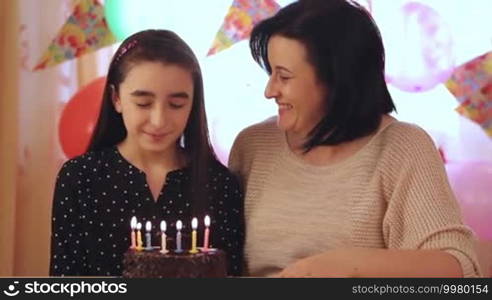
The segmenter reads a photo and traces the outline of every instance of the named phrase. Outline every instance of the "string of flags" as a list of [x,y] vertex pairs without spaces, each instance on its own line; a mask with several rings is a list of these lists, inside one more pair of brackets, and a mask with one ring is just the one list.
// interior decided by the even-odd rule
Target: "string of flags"
[[104,16],[104,9],[98,0],[79,0],[76,4],[72,13],[67,20],[40,59],[34,68],[34,71],[45,69],[92,52],[115,43],[116,39],[109,29]]
[[[97,0],[78,0],[75,5],[73,12],[67,20],[33,69],[35,71],[42,70],[95,51],[99,49],[116,43],[117,39],[108,26],[103,5]],[[228,48],[237,43],[248,38],[253,27],[262,20],[275,14],[281,7],[273,0],[233,0],[223,23],[217,33],[208,54],[210,56]]]
[[[68,18],[32,70],[39,71],[79,57],[118,42],[107,23],[105,15],[104,7],[99,0],[76,0],[72,14]],[[492,52],[488,52],[456,68],[445,84],[448,89],[456,98],[459,103],[456,111],[463,116],[479,124],[492,139]],[[215,55],[241,41],[248,39],[254,26],[262,20],[275,14],[281,7],[273,0],[232,0],[232,3],[216,35],[208,52],[207,56]]]
[[236,43],[246,39],[250,36],[252,29],[257,23],[275,14],[281,8],[274,0],[259,0],[255,1],[243,0],[234,0],[226,16],[222,25],[216,35],[212,46],[207,55],[209,56],[217,53],[230,47]]
[[445,84],[448,89],[456,98],[460,104],[456,109],[458,113],[466,117],[480,125],[485,132],[492,138],[492,51],[480,56],[456,68],[451,76]]

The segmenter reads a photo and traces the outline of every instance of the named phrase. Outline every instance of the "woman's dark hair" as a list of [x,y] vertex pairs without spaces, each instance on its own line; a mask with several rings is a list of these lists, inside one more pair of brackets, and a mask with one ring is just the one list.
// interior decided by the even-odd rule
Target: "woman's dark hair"
[[300,0],[285,7],[272,17],[261,22],[253,29],[250,40],[250,48],[253,57],[270,75],[272,71],[268,59],[268,43],[271,37],[276,35],[301,41],[307,50],[308,62],[314,66],[318,80],[327,87],[326,111],[322,120],[313,128],[304,146],[306,152],[318,145],[335,145],[371,134],[378,128],[383,114],[389,113],[396,109],[387,88],[384,76],[384,49],[380,33],[374,21],[368,12],[358,4],[342,0]]
[[183,134],[183,148],[189,160],[189,165],[191,176],[191,190],[195,213],[202,215],[206,206],[205,200],[209,198],[204,196],[204,188],[208,179],[208,170],[211,163],[217,161],[215,154],[210,144],[204,102],[203,79],[198,61],[191,49],[180,37],[171,31],[163,30],[146,30],[134,34],[123,41],[113,57],[108,70],[107,79],[103,94],[102,104],[98,120],[90,142],[87,151],[96,151],[116,145],[125,139],[127,132],[121,115],[116,111],[112,101],[112,94],[113,90],[118,93],[120,85],[132,67],[141,62],[158,62],[177,65],[189,71],[192,75],[194,90],[191,112]]

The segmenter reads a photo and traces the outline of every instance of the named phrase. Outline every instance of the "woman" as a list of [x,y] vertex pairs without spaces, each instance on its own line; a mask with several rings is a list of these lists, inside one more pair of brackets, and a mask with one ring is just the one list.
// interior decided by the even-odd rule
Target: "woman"
[[50,273],[57,276],[69,275],[74,276],[120,276],[122,272],[122,255],[130,246],[130,220],[134,215],[143,224],[151,220],[155,246],[160,245],[160,221],[165,220],[168,225],[167,236],[175,236],[175,224],[178,219],[184,222],[183,233],[189,232],[192,216],[202,221],[206,215],[210,215],[212,222],[211,246],[227,251],[229,258],[229,275],[241,274],[243,234],[242,197],[238,183],[225,167],[218,162],[210,145],[205,114],[202,76],[198,62],[191,49],[173,32],[162,30],[147,30],[135,34],[126,39],[118,49],[109,67],[100,115],[87,152],[66,162],[60,171],[56,184],[53,207],[51,262]]
[[319,1],[299,1],[285,7],[274,16],[263,21],[254,28],[250,42],[253,57],[270,75],[264,95],[278,104],[278,116],[247,128],[238,135],[231,151],[229,168],[238,174],[245,189],[246,242],[245,253],[249,274],[254,276],[307,277],[418,277],[479,276],[479,269],[472,245],[473,235],[461,222],[458,205],[449,186],[442,163],[430,137],[417,126],[397,121],[389,115],[395,108],[384,80],[384,49],[378,29],[369,14],[357,4],[341,0]]

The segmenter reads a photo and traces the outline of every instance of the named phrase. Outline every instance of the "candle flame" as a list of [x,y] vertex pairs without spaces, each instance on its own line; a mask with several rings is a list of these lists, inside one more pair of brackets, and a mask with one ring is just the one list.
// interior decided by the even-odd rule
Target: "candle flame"
[[150,221],[147,221],[146,224],[146,230],[147,232],[151,231],[152,226]]
[[142,225],[139,221],[136,226],[137,231],[138,230],[141,230],[142,226]]
[[176,228],[179,232],[182,228],[182,223],[179,219],[176,223]]
[[196,230],[198,225],[198,221],[197,218],[193,218],[192,221],[192,229],[195,230]]
[[207,215],[206,214],[204,222],[206,227],[209,227],[210,225],[210,217]]
[[131,229],[134,230],[136,229],[137,221],[136,217],[134,215],[131,219]]
[[162,232],[166,232],[167,226],[166,221],[162,220],[164,221],[161,221],[160,226],[160,228]]

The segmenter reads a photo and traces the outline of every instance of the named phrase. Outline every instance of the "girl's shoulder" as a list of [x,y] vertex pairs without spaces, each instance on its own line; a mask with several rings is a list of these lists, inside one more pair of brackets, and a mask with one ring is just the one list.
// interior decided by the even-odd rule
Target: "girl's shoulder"
[[232,174],[230,170],[223,164],[218,160],[216,159],[214,159],[210,162],[209,167],[209,171],[210,175],[214,175],[221,174],[227,175]]
[[219,161],[217,160],[213,160],[210,165],[209,170],[209,176],[212,181],[219,181],[223,183],[226,182],[232,182],[230,183],[235,184],[237,183],[237,179],[235,175],[223,164]]
[[86,170],[91,170],[95,168],[108,167],[110,163],[117,159],[113,148],[106,148],[101,150],[95,151],[89,151],[83,154],[71,158],[64,163],[60,169],[60,173],[64,173],[71,172],[80,175],[86,172]]

